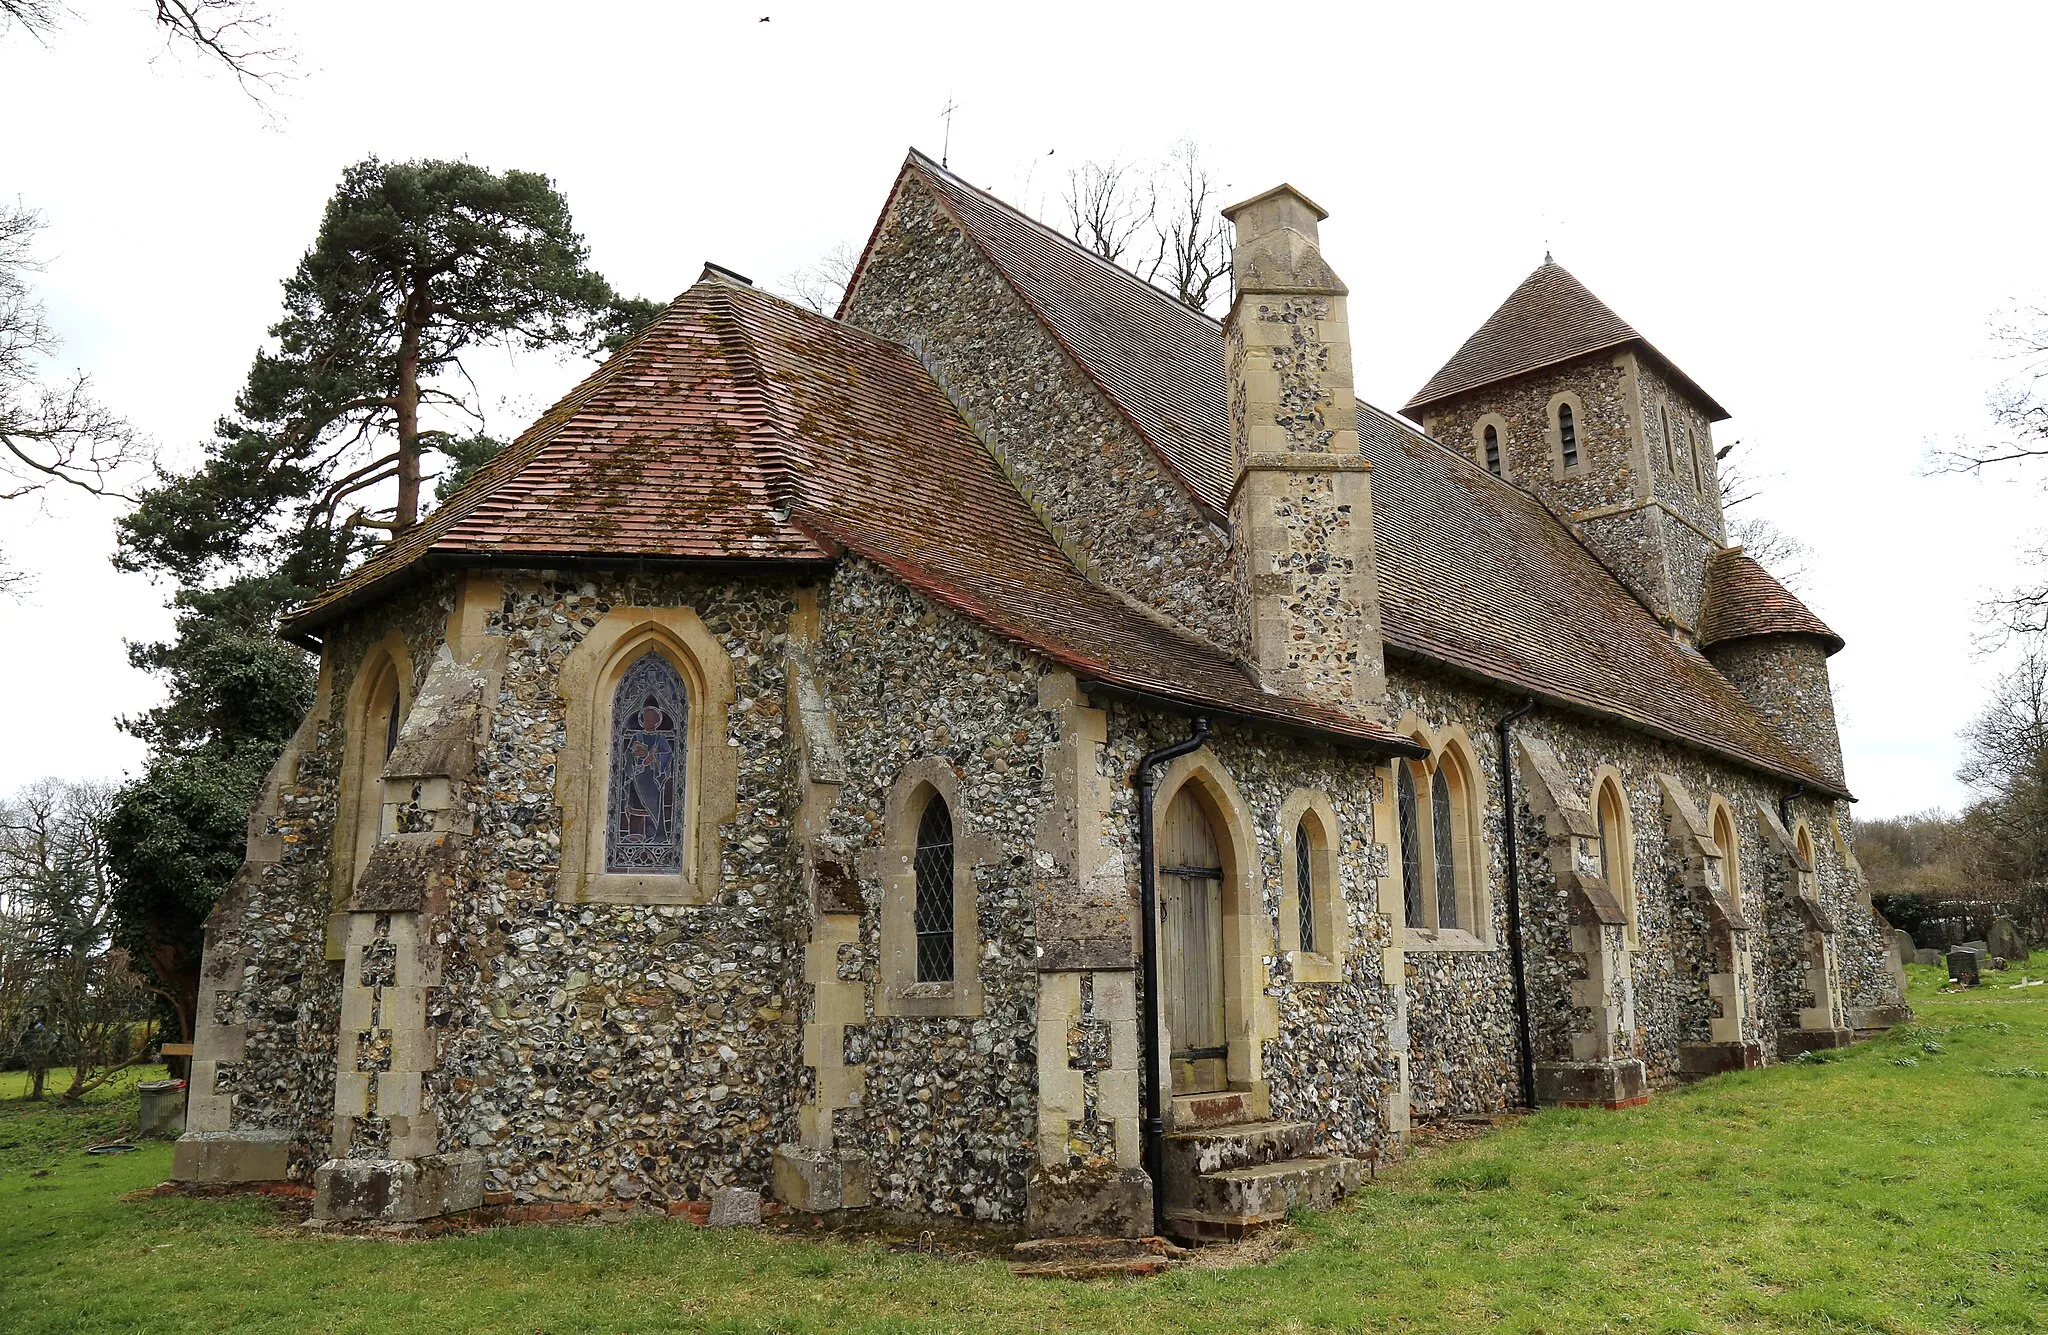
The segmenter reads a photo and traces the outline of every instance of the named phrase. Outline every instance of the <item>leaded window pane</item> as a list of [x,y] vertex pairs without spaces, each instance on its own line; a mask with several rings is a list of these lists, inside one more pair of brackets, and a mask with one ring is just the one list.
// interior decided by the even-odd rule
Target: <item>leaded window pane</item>
[[1597,804],[1597,834],[1600,874],[1603,881],[1612,886],[1612,874],[1610,864],[1610,852],[1609,805],[1603,792]]
[[1313,861],[1310,832],[1305,821],[1297,826],[1295,841],[1299,934],[1299,948],[1306,953],[1317,950],[1314,905]]
[[920,821],[914,858],[916,890],[914,917],[917,957],[918,982],[948,982],[954,979],[954,856],[952,822],[944,799],[934,793]]
[[1397,762],[1397,815],[1403,875],[1405,921],[1407,926],[1417,928],[1425,927],[1422,871],[1416,793],[1412,770],[1408,764]]
[[399,702],[395,694],[390,704],[387,717],[384,755],[388,759],[395,750],[399,735],[400,721]]
[[1439,929],[1452,929],[1459,925],[1458,900],[1456,878],[1454,829],[1450,785],[1441,767],[1432,778],[1432,808],[1435,862],[1435,883],[1438,911],[1437,925]]
[[658,652],[650,651],[633,663],[618,684],[613,700],[606,852],[606,871],[622,873],[680,873],[683,867],[685,766],[686,688],[678,669]]

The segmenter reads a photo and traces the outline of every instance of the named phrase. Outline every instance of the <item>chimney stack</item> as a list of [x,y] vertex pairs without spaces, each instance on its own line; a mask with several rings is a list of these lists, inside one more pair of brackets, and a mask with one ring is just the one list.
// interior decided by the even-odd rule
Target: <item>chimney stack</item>
[[1385,674],[1378,600],[1369,467],[1359,450],[1345,286],[1320,255],[1317,225],[1328,213],[1285,184],[1222,211],[1237,229],[1233,268],[1236,296],[1225,328],[1235,477],[1232,505],[1234,556],[1252,666],[1265,689],[1296,694],[1363,716],[1379,717],[1385,701]]

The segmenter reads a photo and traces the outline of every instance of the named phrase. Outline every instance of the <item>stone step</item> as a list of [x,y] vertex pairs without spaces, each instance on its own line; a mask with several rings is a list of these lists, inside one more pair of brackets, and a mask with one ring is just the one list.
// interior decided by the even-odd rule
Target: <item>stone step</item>
[[1140,1276],[1159,1273],[1185,1258],[1186,1250],[1162,1237],[1131,1238],[1082,1235],[1028,1240],[1013,1247],[1011,1270],[1018,1276],[1084,1280]]
[[1312,1156],[1316,1128],[1305,1122],[1262,1121],[1234,1124],[1196,1130],[1168,1132],[1163,1141],[1164,1170],[1168,1188],[1166,1200],[1169,1207],[1186,1204],[1184,1188],[1196,1178],[1208,1174]]
[[1191,1179],[1186,1192],[1166,1210],[1169,1227],[1177,1235],[1199,1240],[1241,1236],[1255,1227],[1282,1220],[1293,1207],[1327,1208],[1342,1200],[1364,1178],[1364,1162],[1342,1157],[1304,1157],[1214,1172]]
[[1255,1106],[1250,1094],[1237,1091],[1222,1091],[1209,1093],[1173,1096],[1168,1114],[1168,1127],[1177,1130],[1195,1129],[1257,1121],[1265,1110]]

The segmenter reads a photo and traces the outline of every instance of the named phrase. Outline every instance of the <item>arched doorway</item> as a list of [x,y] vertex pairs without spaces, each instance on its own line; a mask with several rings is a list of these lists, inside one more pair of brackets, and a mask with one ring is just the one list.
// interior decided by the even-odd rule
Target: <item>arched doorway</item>
[[1217,836],[1192,784],[1184,784],[1172,799],[1164,820],[1157,854],[1162,924],[1160,968],[1163,1018],[1168,1034],[1173,1095],[1184,1095],[1226,1090],[1228,1049],[1224,960],[1224,866]]

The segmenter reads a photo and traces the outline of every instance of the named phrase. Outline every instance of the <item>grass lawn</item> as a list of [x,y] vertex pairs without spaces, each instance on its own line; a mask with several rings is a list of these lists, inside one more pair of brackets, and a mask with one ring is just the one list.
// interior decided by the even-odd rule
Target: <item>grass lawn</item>
[[2017,969],[1972,995],[1935,996],[1936,970],[1913,970],[1916,1024],[1835,1059],[1722,1077],[1624,1113],[1545,1111],[1486,1137],[1420,1153],[1337,1212],[1300,1219],[1271,1263],[1232,1270],[1187,1268],[1153,1280],[1091,1285],[1015,1279],[999,1262],[960,1263],[861,1244],[659,1222],[514,1228],[407,1243],[304,1237],[277,1205],[255,1199],[120,1199],[167,1176],[169,1145],[98,1159],[81,1148],[120,1131],[133,1096],[103,1097],[73,1111],[0,1102],[0,1331],[346,1331],[1103,1331],[1506,1330],[1527,1332],[1781,1330],[1981,1331],[2048,1329],[2048,989],[2006,990]]

